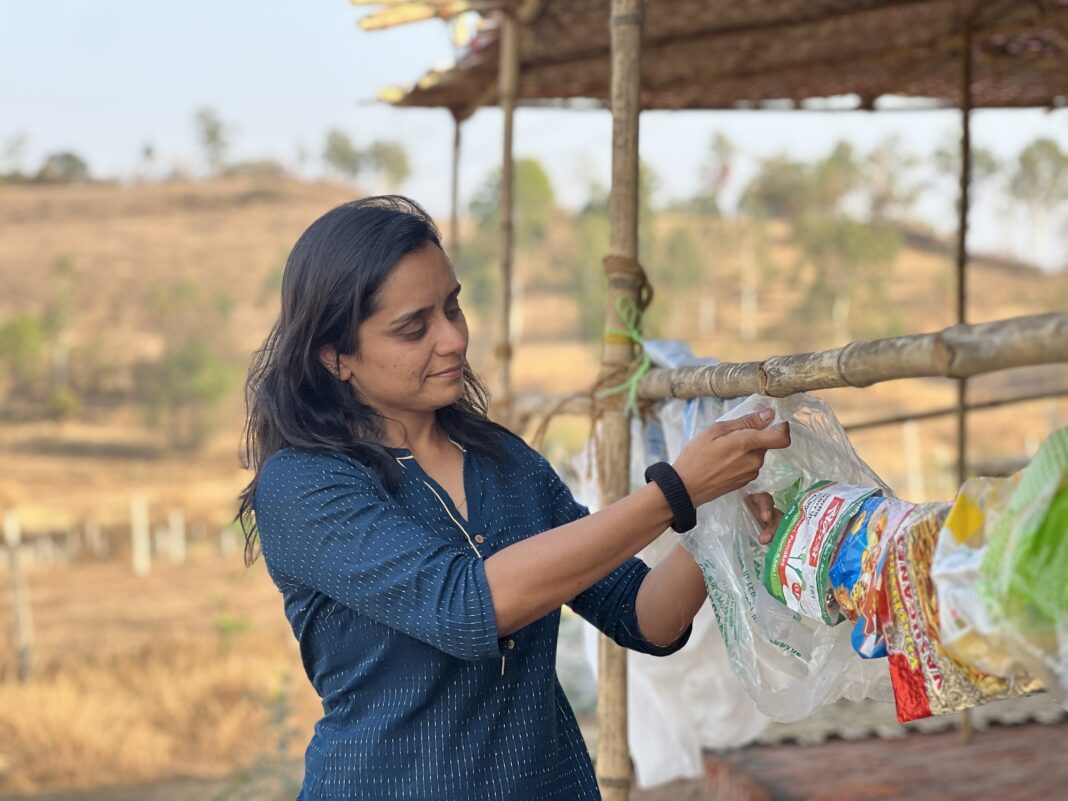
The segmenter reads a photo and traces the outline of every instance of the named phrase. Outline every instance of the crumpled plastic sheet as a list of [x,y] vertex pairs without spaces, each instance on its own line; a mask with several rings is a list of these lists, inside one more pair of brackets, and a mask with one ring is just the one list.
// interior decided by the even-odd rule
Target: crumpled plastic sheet
[[[824,479],[877,488],[890,498],[894,495],[856,453],[827,403],[803,393],[782,399],[753,395],[723,414],[720,420],[734,419],[767,407],[775,411],[774,424],[790,422],[792,443],[787,449],[769,451],[759,477],[748,486],[703,505],[698,511],[698,525],[679,539],[701,567],[733,670],[762,713],[782,722],[802,720],[819,708],[838,699],[892,701],[892,691],[885,662],[859,659],[852,649],[849,626],[830,627],[793,613],[769,595],[761,581],[766,548],[757,542],[759,527],[744,503],[745,495],[757,492],[783,493],[800,479],[803,486]],[[665,436],[670,447],[679,428],[665,424]],[[713,420],[697,420],[689,432],[703,430]]]

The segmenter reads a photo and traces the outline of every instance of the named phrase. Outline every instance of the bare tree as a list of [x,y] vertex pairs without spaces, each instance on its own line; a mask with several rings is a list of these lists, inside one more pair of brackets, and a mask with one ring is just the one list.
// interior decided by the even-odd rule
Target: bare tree
[[399,142],[381,140],[373,143],[368,150],[366,155],[371,164],[383,179],[388,191],[393,192],[397,191],[411,173],[407,152]]
[[919,165],[919,158],[905,151],[899,136],[895,134],[885,138],[868,156],[866,174],[869,196],[870,217],[874,223],[901,222],[906,218],[923,188],[923,184],[915,180],[912,174]]
[[322,158],[326,165],[338,174],[347,179],[354,180],[362,169],[364,161],[363,155],[346,134],[335,127],[328,132],[324,146]]
[[1032,221],[1032,244],[1033,256],[1042,262],[1042,244],[1048,237],[1051,216],[1060,204],[1068,199],[1068,156],[1053,139],[1040,138],[1028,145],[1018,157],[1015,169],[1010,177],[1008,187],[1010,195],[1025,208]]
[[225,168],[232,132],[229,126],[224,123],[216,111],[207,106],[199,110],[195,116],[195,124],[200,142],[203,149],[212,175],[217,176],[221,174]]

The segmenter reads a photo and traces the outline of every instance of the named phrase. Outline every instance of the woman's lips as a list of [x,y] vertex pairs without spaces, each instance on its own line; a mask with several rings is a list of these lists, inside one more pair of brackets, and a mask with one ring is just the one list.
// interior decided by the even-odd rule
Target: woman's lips
[[462,366],[458,365],[451,369],[430,375],[429,377],[434,377],[448,379],[455,379],[460,377],[462,373]]

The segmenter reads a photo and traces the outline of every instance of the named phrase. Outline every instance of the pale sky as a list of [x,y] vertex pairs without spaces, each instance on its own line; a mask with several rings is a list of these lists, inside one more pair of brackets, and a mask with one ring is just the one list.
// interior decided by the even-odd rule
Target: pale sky
[[[274,158],[293,166],[302,150],[311,156],[304,171],[318,175],[325,131],[338,126],[362,146],[381,138],[401,140],[409,152],[414,175],[402,189],[439,215],[447,214],[452,123],[446,111],[393,109],[373,101],[383,85],[411,83],[428,69],[449,62],[453,52],[444,24],[434,21],[368,34],[355,27],[361,12],[343,0],[0,0],[0,25],[5,41],[0,57],[0,157],[15,134],[28,136],[22,167],[36,169],[46,153],[68,148],[85,157],[97,177],[129,178],[136,172],[144,144],[152,143],[160,173],[180,164],[197,173],[204,168],[192,121],[196,109],[211,105],[234,129],[231,159]],[[865,153],[890,134],[899,134],[908,149],[926,159],[951,133],[955,136],[960,116],[953,111],[884,113],[648,112],[642,116],[641,152],[661,177],[660,201],[693,195],[712,134],[723,131],[742,151],[733,187],[736,194],[759,158],[782,153],[804,160],[822,156],[842,137]],[[584,201],[589,177],[607,183],[610,163],[610,117],[606,111],[519,110],[516,125],[516,154],[537,157],[549,171],[560,203],[574,207]],[[1053,137],[1068,151],[1068,111],[978,111],[973,118],[974,141],[1007,161],[1037,136]],[[1020,213],[1006,213],[1001,200],[990,193],[977,197],[971,244],[979,249],[1033,251],[1028,226]],[[500,160],[500,115],[494,108],[478,112],[464,127],[462,193],[467,199]],[[933,181],[917,206],[917,215],[944,229],[952,225],[952,187]],[[1063,213],[1036,255],[1050,265],[1068,262]]]

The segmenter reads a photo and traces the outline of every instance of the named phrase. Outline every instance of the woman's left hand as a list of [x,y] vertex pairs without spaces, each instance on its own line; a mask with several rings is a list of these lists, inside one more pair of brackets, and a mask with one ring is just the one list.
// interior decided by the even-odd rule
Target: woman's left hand
[[761,529],[758,536],[758,542],[763,545],[769,544],[772,540],[784,513],[775,507],[772,496],[767,492],[749,494],[745,498],[746,505]]

